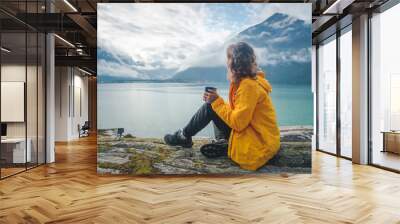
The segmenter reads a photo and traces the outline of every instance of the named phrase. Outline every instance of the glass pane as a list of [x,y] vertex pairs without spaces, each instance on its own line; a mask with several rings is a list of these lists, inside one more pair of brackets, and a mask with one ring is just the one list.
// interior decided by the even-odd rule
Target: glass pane
[[8,176],[16,173],[25,170],[26,161],[30,162],[31,152],[26,150],[26,135],[25,102],[26,80],[26,34],[21,32],[22,33],[1,33],[1,43],[3,48],[8,50],[1,50],[2,57],[1,58],[1,118],[2,130],[1,145],[2,173],[2,177]]
[[38,37],[36,32],[30,32],[26,34],[28,39],[27,62],[27,83],[26,81],[27,89],[26,101],[27,105],[27,133],[28,151],[30,147],[30,154],[31,158],[27,168],[37,166],[38,155],[37,138],[38,127],[37,121],[37,96],[37,82],[38,66],[37,68],[38,58],[37,54],[38,52],[37,48],[38,42]]
[[38,37],[39,38],[38,53],[39,62],[38,65],[38,163],[41,164],[45,163],[45,56],[46,58],[45,50],[45,35],[40,33]]
[[341,131],[341,155],[351,158],[352,156],[352,34],[351,30],[343,34],[340,38],[340,70],[341,68],[340,77],[340,109]]
[[322,150],[333,153],[336,153],[336,42],[334,37],[332,40],[322,45],[318,49],[318,138],[318,146],[320,150]]
[[[37,165],[37,156],[38,158],[37,147],[37,75],[38,71],[37,67],[38,59],[38,52],[37,48],[38,42],[38,38],[37,33],[33,30],[27,30],[27,74],[26,87],[27,91],[26,96],[26,100],[27,108],[26,106],[27,119],[26,123],[27,127],[27,149],[31,151],[30,156],[30,161],[27,163],[28,169]],[[38,5],[36,1],[34,2],[27,2],[26,13],[37,13],[38,9]]]
[[[27,27],[22,23],[15,20],[0,12],[1,48],[2,46],[1,55],[1,104],[2,140],[0,146],[0,168],[2,178],[29,168],[45,162],[45,77],[44,73],[45,55],[45,36],[31,29],[26,30]],[[15,14],[28,12],[29,13],[43,13],[45,10],[45,0],[28,2],[22,1],[1,1],[0,6]]]
[[376,15],[372,18],[372,78],[371,82],[372,86],[371,102],[372,138],[372,163],[394,169],[400,170],[400,113],[399,109],[400,83],[400,64],[398,60],[398,55],[400,51],[399,38],[400,40],[400,33],[393,27],[398,27],[398,21],[400,21],[400,5],[397,5],[392,8],[380,14]]

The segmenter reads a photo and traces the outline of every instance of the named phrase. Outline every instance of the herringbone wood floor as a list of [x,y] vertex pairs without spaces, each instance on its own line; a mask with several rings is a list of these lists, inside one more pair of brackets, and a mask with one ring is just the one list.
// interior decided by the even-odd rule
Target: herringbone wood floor
[[96,140],[92,137],[67,144],[57,144],[57,163],[40,167],[10,178],[0,181],[0,223],[179,223],[386,223],[400,223],[400,175],[371,167],[352,165],[351,162],[318,152],[313,153],[313,175],[276,175],[221,177],[150,177],[102,176],[96,175]]

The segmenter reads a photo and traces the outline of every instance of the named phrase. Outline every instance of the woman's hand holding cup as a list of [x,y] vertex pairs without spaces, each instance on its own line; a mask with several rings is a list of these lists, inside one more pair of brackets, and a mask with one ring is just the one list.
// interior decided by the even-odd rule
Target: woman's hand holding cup
[[208,103],[211,103],[215,101],[219,96],[217,93],[217,89],[214,87],[205,87],[205,91],[203,95],[203,100]]

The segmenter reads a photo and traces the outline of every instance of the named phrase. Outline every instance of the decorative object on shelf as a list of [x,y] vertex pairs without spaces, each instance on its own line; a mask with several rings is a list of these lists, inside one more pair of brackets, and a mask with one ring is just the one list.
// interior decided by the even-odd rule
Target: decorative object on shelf
[[383,133],[383,148],[382,152],[389,152],[393,153],[400,154],[400,131],[392,130],[388,131],[381,132]]

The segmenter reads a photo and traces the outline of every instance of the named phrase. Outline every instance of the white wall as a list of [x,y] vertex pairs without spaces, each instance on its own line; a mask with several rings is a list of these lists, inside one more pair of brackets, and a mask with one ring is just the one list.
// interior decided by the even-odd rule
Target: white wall
[[[23,65],[13,64],[9,64],[7,65],[2,65],[1,68],[1,81],[18,81],[25,82],[25,75],[26,73],[25,68],[26,70],[25,64]],[[8,122],[7,125],[7,137],[25,137],[25,122]],[[0,109],[4,110],[7,108],[2,108]]]
[[69,94],[68,96],[70,80],[69,72],[69,68],[65,67],[56,67],[55,70],[55,114],[54,112],[55,118],[55,141],[67,141],[68,139],[69,126],[68,122],[69,112]]
[[55,95],[55,121],[56,125],[55,138],[56,141],[67,141],[79,138],[78,124],[82,126],[88,119],[88,77],[75,68],[69,67],[56,67],[56,80],[55,84],[56,88]]
[[82,72],[76,75],[77,70],[74,70],[75,75],[74,76],[73,84],[73,88],[70,89],[74,91],[72,94],[73,103],[71,99],[71,113],[70,128],[71,126],[70,134],[73,139],[79,137],[78,125],[82,126],[88,119],[88,78],[81,76]]
[[[17,63],[13,64],[2,64],[1,69],[1,82],[22,82],[26,85],[26,69],[31,70],[31,68],[24,65],[26,64],[20,64]],[[7,126],[7,138],[17,138],[24,139],[26,136],[26,130],[27,126],[26,121],[24,117],[22,122],[4,122]],[[31,156],[27,161],[32,161],[32,151],[36,149],[34,147],[32,150],[31,145],[27,145],[31,150],[26,154]],[[2,115],[6,111],[13,113],[12,111],[8,111],[10,108],[5,107],[2,102],[2,108],[1,106]],[[21,109],[23,114],[25,114],[25,101]],[[1,95],[1,99],[7,98],[10,96],[5,95]],[[22,162],[26,160],[23,159],[17,161]],[[27,150],[23,145],[23,151]],[[4,144],[2,144],[2,147],[7,146]],[[25,88],[22,93],[25,94]],[[3,89],[2,90],[2,94],[4,94]],[[30,138],[29,134],[27,137]],[[25,153],[22,154],[25,155]]]
[[[24,63],[23,65],[17,64],[5,64],[1,66],[1,82],[26,82],[25,77],[26,79],[26,71],[28,72],[28,76],[29,86],[34,86],[34,88],[27,88],[27,106],[31,108],[27,108],[28,128],[32,127],[36,131],[36,121],[37,117],[36,113],[31,112],[36,110],[37,103],[36,94],[36,80],[33,80],[31,76],[33,73],[36,77],[36,66],[29,66],[29,64],[26,68]],[[25,122],[7,122],[7,133],[8,137],[25,137]],[[2,108],[2,110],[6,110],[6,108]],[[35,124],[31,124],[32,121]],[[29,138],[29,132],[28,135]]]

